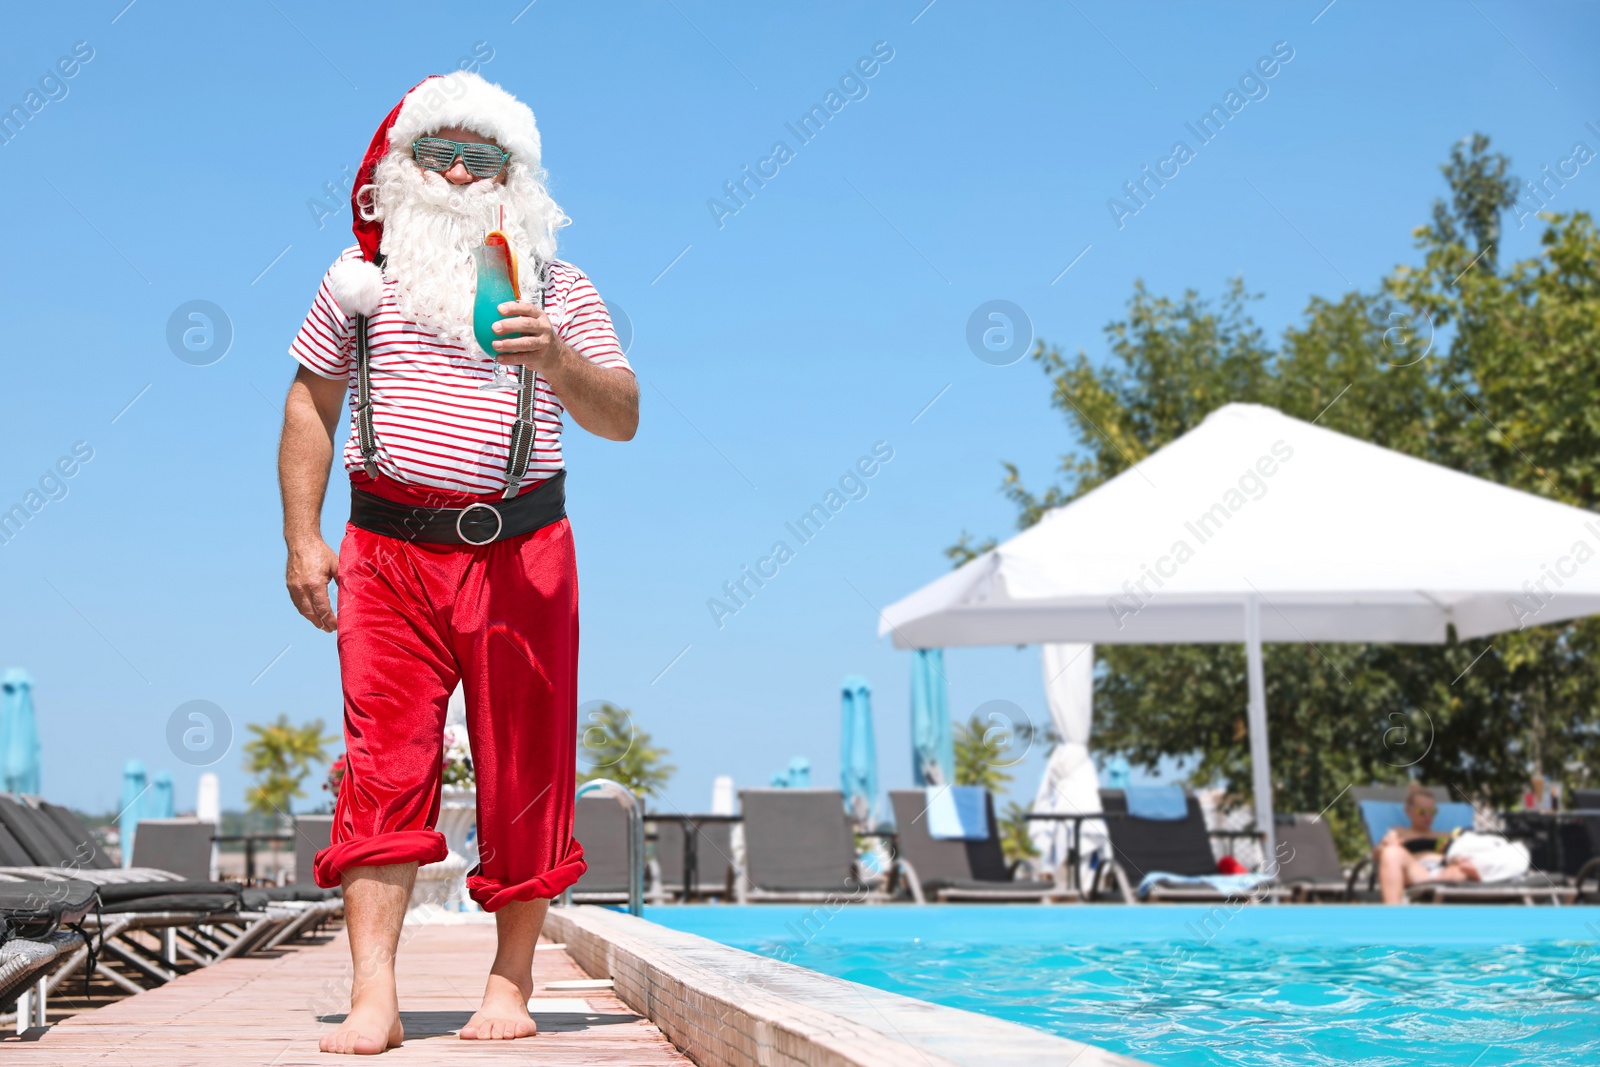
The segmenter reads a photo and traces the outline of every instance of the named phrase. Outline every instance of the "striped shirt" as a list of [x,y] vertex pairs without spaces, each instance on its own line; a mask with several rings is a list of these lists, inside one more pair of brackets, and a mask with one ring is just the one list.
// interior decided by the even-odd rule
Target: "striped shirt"
[[[494,366],[473,347],[444,342],[430,328],[404,317],[397,307],[394,281],[386,276],[381,307],[368,319],[370,377],[379,472],[401,483],[474,494],[503,492],[511,428],[516,416],[516,391],[478,389],[491,378]],[[355,320],[339,308],[325,276],[304,322],[290,347],[290,354],[315,375],[349,381],[350,436],[343,450],[346,471],[363,470],[356,424]],[[598,366],[631,369],[618,343],[609,314],[592,282],[580,269],[559,260],[550,265],[546,306],[562,341]],[[524,485],[544,480],[563,468],[561,444],[563,405],[542,376],[538,376],[534,403],[535,441]],[[359,247],[351,246],[340,259],[360,258]]]

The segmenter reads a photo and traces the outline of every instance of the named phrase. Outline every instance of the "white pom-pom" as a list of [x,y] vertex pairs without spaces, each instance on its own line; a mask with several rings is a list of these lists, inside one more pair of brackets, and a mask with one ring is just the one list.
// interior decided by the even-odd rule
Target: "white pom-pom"
[[371,315],[377,310],[382,300],[384,282],[382,272],[375,264],[361,259],[346,259],[338,262],[330,269],[327,280],[332,296],[346,315]]

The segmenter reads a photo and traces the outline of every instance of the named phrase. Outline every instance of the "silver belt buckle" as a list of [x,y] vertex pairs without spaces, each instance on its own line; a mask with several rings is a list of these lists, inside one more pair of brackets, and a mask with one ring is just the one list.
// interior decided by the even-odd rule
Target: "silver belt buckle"
[[[456,532],[464,543],[475,546],[481,546],[495,541],[503,529],[503,518],[500,512],[492,505],[482,502],[475,502],[462,510],[458,515],[455,526]],[[462,530],[462,521],[472,509],[482,508],[487,510],[496,517],[496,527],[492,535],[482,540],[475,541],[468,537]]]

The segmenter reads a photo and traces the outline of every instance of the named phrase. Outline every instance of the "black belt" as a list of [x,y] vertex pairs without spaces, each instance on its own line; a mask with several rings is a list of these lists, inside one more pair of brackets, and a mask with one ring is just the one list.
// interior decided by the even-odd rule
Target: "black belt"
[[564,518],[564,469],[535,488],[510,499],[474,503],[465,508],[433,508],[397,503],[352,486],[351,524],[367,531],[394,538],[425,543],[483,545],[519,536],[553,524]]

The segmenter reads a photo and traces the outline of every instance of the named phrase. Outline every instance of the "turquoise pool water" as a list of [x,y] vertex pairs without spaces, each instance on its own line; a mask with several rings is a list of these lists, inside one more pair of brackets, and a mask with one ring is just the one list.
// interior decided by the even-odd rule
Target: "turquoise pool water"
[[1600,908],[1295,906],[829,907],[825,906],[649,907],[645,917],[667,926],[878,988],[1011,1020],[1165,1065],[1418,1064],[1482,1067],[1517,1064],[1563,1067],[1600,1063]]

